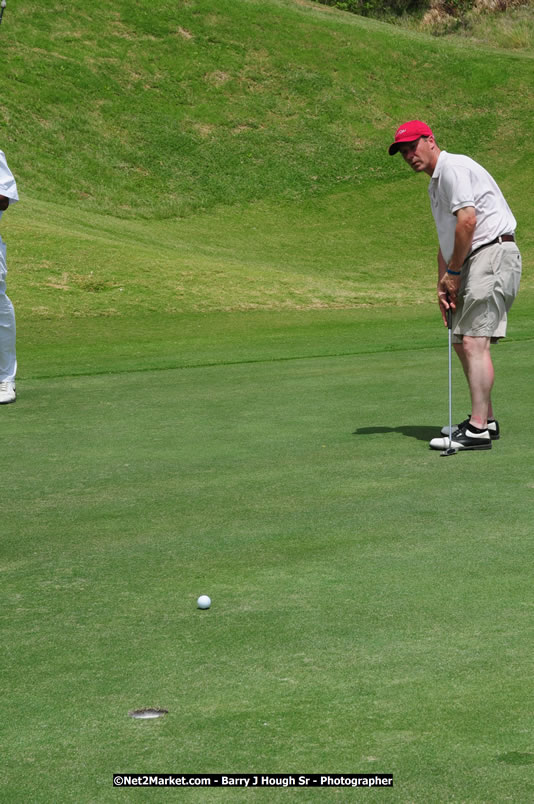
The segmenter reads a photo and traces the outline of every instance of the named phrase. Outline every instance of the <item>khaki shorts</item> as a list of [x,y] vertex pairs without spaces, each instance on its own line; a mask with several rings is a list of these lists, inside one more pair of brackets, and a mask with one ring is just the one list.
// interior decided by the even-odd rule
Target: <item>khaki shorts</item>
[[462,269],[462,278],[458,297],[457,310],[453,316],[452,329],[454,343],[461,343],[463,336],[490,337],[495,342],[506,335],[507,323],[507,315],[518,292],[522,267],[521,255],[514,241],[484,247],[472,257],[467,259]]

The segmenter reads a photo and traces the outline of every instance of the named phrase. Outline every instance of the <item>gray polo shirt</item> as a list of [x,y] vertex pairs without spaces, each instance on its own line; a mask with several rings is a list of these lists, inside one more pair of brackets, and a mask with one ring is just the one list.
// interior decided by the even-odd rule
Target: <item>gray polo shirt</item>
[[474,207],[477,219],[476,227],[472,245],[472,250],[492,241],[501,235],[514,233],[517,225],[516,221],[497,183],[485,169],[471,158],[442,151],[429,184],[429,192],[432,210],[437,230],[441,253],[447,263],[452,257],[457,219],[454,213],[465,207]]

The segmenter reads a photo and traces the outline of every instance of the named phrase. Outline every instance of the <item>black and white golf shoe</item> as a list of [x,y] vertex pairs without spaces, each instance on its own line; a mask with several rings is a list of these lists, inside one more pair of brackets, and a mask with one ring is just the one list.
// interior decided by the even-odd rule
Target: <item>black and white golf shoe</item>
[[492,442],[490,434],[488,430],[477,433],[471,431],[468,424],[452,433],[451,443],[448,436],[435,438],[430,441],[430,448],[443,451],[451,448],[458,451],[471,450],[486,450],[492,448]]
[[[488,421],[488,430],[492,441],[500,439],[500,428],[497,420]],[[452,424],[452,432],[453,438],[456,431],[461,430],[468,426],[470,421],[470,415],[466,419],[457,425]],[[449,436],[449,426],[445,425],[440,431],[442,435]]]

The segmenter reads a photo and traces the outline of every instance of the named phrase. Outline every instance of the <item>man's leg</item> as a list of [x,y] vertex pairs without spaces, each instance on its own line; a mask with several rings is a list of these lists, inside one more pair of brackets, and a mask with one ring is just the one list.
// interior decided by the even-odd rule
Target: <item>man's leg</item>
[[14,383],[17,365],[16,360],[16,334],[15,315],[12,303],[6,294],[6,287],[5,280],[6,276],[4,252],[2,248],[3,244],[0,244],[0,382],[8,381]]
[[488,418],[492,418],[491,401],[491,395],[494,379],[494,371],[490,353],[491,337],[469,336],[464,335],[462,344],[455,344],[455,349],[462,364],[470,390],[472,407],[469,422],[460,428],[449,437],[448,428],[441,429],[442,436],[447,434],[447,438],[435,438],[430,441],[430,448],[444,450],[450,446],[456,450],[469,450],[490,449],[492,445],[492,439],[499,438],[498,427],[488,431]]
[[7,296],[0,294],[0,382],[7,380],[14,383],[17,365],[16,358],[16,339],[15,316],[13,306],[11,302]]
[[[458,357],[460,360],[464,373],[469,385],[468,372],[468,367],[467,360],[465,355],[464,348],[462,343],[454,344],[454,348]],[[494,420],[494,415],[491,397],[491,394],[488,407],[488,420]]]
[[493,418],[493,412],[491,400],[491,393],[494,381],[494,370],[490,352],[490,346],[491,342],[489,337],[464,336],[462,344],[455,344],[455,349],[461,362],[470,390],[472,405],[470,422],[479,429],[487,429],[488,418]]

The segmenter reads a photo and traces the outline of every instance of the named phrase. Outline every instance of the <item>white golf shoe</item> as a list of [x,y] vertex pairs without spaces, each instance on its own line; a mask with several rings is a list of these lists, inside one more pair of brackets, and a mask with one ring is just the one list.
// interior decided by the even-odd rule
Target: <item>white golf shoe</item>
[[2,381],[0,384],[0,404],[6,404],[14,402],[16,400],[15,383],[11,381]]

